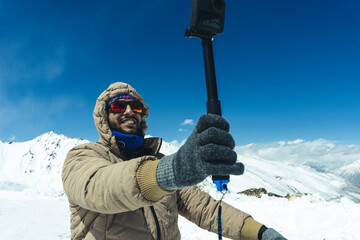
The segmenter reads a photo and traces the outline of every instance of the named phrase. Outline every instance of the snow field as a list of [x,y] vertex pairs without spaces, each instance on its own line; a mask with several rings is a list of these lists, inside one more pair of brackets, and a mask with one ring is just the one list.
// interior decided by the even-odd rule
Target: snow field
[[[269,197],[265,195],[259,198],[230,193],[225,196],[224,201],[250,214],[258,221],[279,231],[290,240],[353,240],[360,239],[358,232],[360,224],[360,205],[346,198],[342,198],[339,202],[328,202],[317,196],[305,196],[288,200],[284,198]],[[70,240],[70,213],[68,207],[68,203],[65,197],[41,197],[30,190],[21,192],[5,191],[0,191],[0,235],[2,240],[26,240],[30,239],[41,240]],[[198,228],[196,225],[181,217],[179,219],[179,226],[183,240],[206,240],[217,239],[217,235]],[[217,199],[221,195],[210,193]]]

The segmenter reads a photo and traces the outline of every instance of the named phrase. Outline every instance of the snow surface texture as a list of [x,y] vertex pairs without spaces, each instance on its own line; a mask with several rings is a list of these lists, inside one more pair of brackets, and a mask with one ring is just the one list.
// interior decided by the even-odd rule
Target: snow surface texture
[[[252,144],[236,147],[238,159],[245,164],[245,173],[241,176],[232,176],[229,185],[230,192],[226,194],[224,201],[250,214],[257,220],[277,230],[289,239],[309,240],[317,239],[321,240],[360,239],[358,232],[360,224],[360,145],[338,145],[323,139],[310,142],[299,140],[288,142],[280,142],[264,145]],[[68,204],[61,185],[61,171],[63,162],[68,151],[75,146],[89,141],[78,139],[74,139],[48,132],[28,142],[18,143],[0,142],[0,239],[15,240],[35,239],[39,240],[58,239],[70,239]],[[183,239],[217,239],[216,235],[201,229],[180,216],[179,225]],[[199,185],[203,191],[209,192],[215,199],[220,199],[221,195],[208,178]],[[182,144],[175,141],[170,143],[164,142],[161,150],[165,155],[175,152]],[[245,192],[254,196],[239,193]],[[253,191],[247,189],[258,189]]]

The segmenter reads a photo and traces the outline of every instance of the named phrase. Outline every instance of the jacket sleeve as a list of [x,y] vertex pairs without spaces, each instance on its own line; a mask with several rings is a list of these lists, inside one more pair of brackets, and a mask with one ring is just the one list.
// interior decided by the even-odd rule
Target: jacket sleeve
[[152,156],[146,156],[137,158],[122,162],[115,163],[109,162],[109,152],[103,147],[95,143],[78,146],[72,149],[68,154],[64,163],[62,175],[63,186],[70,203],[74,204],[95,212],[111,214],[135,210],[142,207],[152,205],[151,201],[145,199],[142,195],[138,186],[136,178],[136,172],[142,162],[155,160],[156,158]]
[[[219,201],[217,201],[197,187],[188,187],[190,188],[185,188],[178,191],[178,205],[179,213],[186,218],[200,227],[211,232],[217,233],[217,221]],[[257,240],[257,235],[259,230],[262,225],[254,220],[250,215],[223,202],[221,203],[222,209],[222,226],[223,236],[232,239],[240,239],[248,240],[252,239]]]

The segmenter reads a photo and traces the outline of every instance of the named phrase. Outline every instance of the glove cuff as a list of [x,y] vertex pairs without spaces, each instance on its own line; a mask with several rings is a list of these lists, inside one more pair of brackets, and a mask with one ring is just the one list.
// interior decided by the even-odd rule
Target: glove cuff
[[152,201],[158,201],[162,196],[170,194],[174,191],[167,191],[161,188],[158,183],[156,177],[156,170],[159,163],[159,160],[151,161],[152,160],[148,161],[144,161],[139,167],[136,174],[136,177],[141,193],[145,199]]
[[258,233],[258,240],[262,240],[263,233],[268,229],[265,225],[262,225]]
[[251,217],[249,217],[245,219],[245,220],[241,230],[241,239],[257,239],[259,230],[261,228],[262,224],[258,222]]
[[272,228],[269,228],[265,231],[264,232],[262,238],[262,240],[285,240],[287,239],[282,236],[282,235]]
[[161,159],[158,165],[156,173],[156,177],[160,187],[166,190],[175,190],[180,188],[176,185],[176,180],[174,172],[173,163],[173,159],[174,161],[175,154],[174,154],[163,157],[162,159]]

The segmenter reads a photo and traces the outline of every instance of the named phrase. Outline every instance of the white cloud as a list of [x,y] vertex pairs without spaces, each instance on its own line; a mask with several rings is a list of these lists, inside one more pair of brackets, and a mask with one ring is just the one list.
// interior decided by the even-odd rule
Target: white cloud
[[307,165],[320,171],[336,170],[355,161],[360,159],[360,145],[340,145],[335,142],[320,138],[313,141],[306,141],[299,139],[287,142],[283,141],[266,144],[250,144],[243,146],[237,146],[235,151],[239,154],[245,156],[256,156],[263,159],[280,162],[287,162],[293,164]]
[[16,138],[15,134],[14,136],[13,134],[9,139],[9,141],[14,141]]
[[181,132],[188,132],[188,130],[187,129],[179,128],[178,131]]
[[182,126],[188,125],[193,126],[194,124],[194,120],[192,119],[185,119],[184,122],[181,123]]

